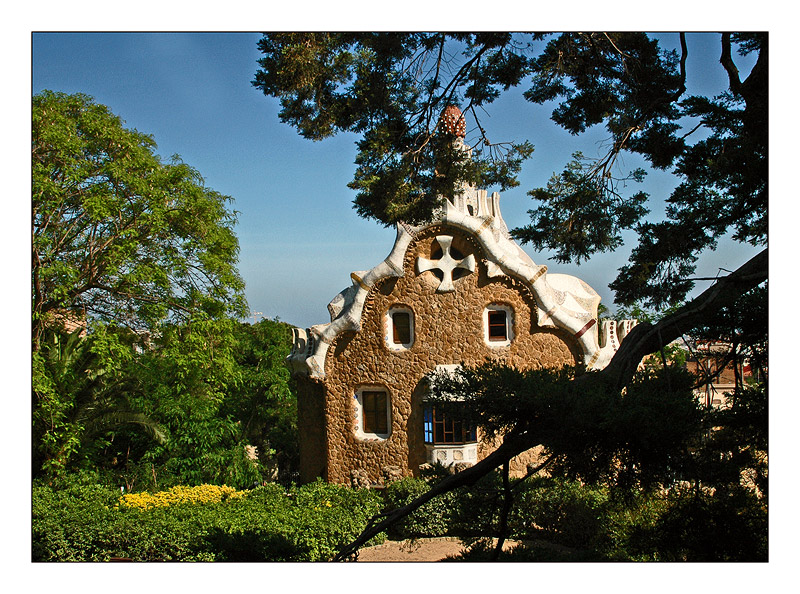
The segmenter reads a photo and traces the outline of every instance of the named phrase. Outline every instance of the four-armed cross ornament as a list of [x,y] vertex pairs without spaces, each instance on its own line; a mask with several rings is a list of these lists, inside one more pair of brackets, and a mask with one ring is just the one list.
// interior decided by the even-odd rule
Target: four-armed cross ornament
[[442,272],[443,277],[436,292],[452,292],[456,289],[453,284],[453,271],[460,268],[471,272],[475,272],[475,257],[471,254],[462,259],[458,260],[454,259],[450,253],[453,237],[449,236],[438,236],[435,238],[442,250],[442,255],[440,259],[436,260],[430,260],[420,257],[417,260],[417,268],[419,274],[429,270],[433,270],[437,269]]

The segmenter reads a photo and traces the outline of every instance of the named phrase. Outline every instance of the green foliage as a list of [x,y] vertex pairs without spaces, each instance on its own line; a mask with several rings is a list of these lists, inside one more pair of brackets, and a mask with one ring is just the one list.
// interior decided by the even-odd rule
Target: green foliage
[[87,338],[46,333],[40,349],[33,354],[34,431],[33,436],[35,474],[50,476],[83,467],[103,469],[107,485],[155,489],[174,485],[227,484],[241,489],[278,479],[288,485],[293,480],[297,464],[296,398],[289,384],[289,374],[283,362],[290,347],[287,325],[268,319],[252,327],[227,318],[209,319],[198,317],[185,324],[163,324],[155,335],[136,335],[123,328],[94,324]]
[[642,555],[651,560],[666,561],[694,561],[698,562],[725,561],[747,562],[768,560],[768,547],[767,543],[768,521],[766,506],[753,493],[742,491],[715,494],[686,490],[675,490],[668,499],[668,508],[650,525],[641,527],[631,532],[629,547],[636,554]]
[[[153,346],[140,355],[140,377],[144,384],[146,397],[141,398],[140,404],[152,417],[158,419],[168,430],[170,439],[163,447],[150,450],[144,459],[148,461],[163,461],[166,470],[190,485],[219,482],[224,483],[229,476],[220,476],[233,461],[233,450],[237,435],[235,421],[219,414],[221,404],[224,400],[227,386],[235,381],[232,328],[235,322],[229,319],[213,320],[198,319],[184,325],[164,325],[158,337],[153,338]],[[230,481],[233,486],[243,486]]]
[[[612,285],[618,303],[629,304],[643,300],[656,307],[682,300],[694,285],[689,279],[701,254],[732,229],[735,240],[763,246],[767,236],[767,181],[768,45],[765,33],[720,34],[721,59],[710,59],[699,68],[722,68],[730,87],[718,97],[693,96],[687,85],[690,47],[682,34],[680,53],[664,50],[656,39],[641,32],[537,34],[533,33],[280,33],[264,35],[258,46],[263,55],[253,85],[281,102],[280,119],[314,141],[345,131],[359,134],[355,176],[350,186],[357,191],[355,206],[360,215],[389,224],[402,220],[414,223],[427,219],[462,183],[515,187],[522,162],[533,153],[529,142],[492,142],[481,114],[511,87],[521,87],[528,102],[554,105],[551,120],[575,136],[602,124],[609,136],[604,153],[587,160],[576,151],[573,160],[544,187],[528,192],[539,205],[530,211],[532,223],[514,231],[514,236],[539,248],[554,250],[559,261],[582,261],[595,253],[619,248],[625,229],[639,235],[628,262]],[[620,174],[620,165],[626,153],[642,159],[653,169],[670,171],[679,181],[659,222],[645,221],[647,194],[626,189],[628,181],[642,181],[644,168]],[[474,161],[463,162],[439,127],[440,116],[448,105],[459,105],[468,123],[467,141],[474,146]],[[757,54],[755,65],[743,80],[731,56],[737,47],[741,55]]]
[[[661,50],[657,42],[643,33],[567,33],[554,36],[532,64],[533,84],[525,97],[537,103],[559,101],[551,119],[575,134],[602,123],[611,135],[610,150],[587,172],[586,181],[595,180],[602,190],[597,196],[616,197],[614,185],[609,183],[618,154],[626,151],[643,156],[655,169],[669,169],[682,180],[669,199],[665,222],[642,222],[638,227],[639,242],[612,286],[618,303],[631,303],[640,298],[656,305],[680,301],[693,286],[687,279],[694,270],[698,252],[715,246],[717,239],[733,227],[736,239],[762,245],[766,239],[767,193],[766,189],[767,39],[765,35],[721,35],[721,52],[730,56],[731,44],[738,44],[748,52],[758,52],[758,61],[745,81],[741,81],[732,61],[721,61],[730,82],[730,90],[717,98],[686,96],[686,60],[688,47],[682,38],[681,55]],[[560,245],[563,234],[547,237],[540,234],[527,237],[535,246],[559,248],[563,257],[581,258],[580,250],[571,253]],[[564,203],[561,193],[550,187],[532,194],[552,208]],[[627,214],[608,211],[606,217],[623,228],[633,221]],[[541,226],[551,211],[546,207],[532,213],[537,224]],[[687,138],[699,128],[706,133],[692,144]],[[578,236],[578,245],[584,241],[584,236]]]
[[572,480],[554,477],[537,476],[523,484],[517,493],[509,524],[513,538],[524,541],[545,542],[558,547],[547,549],[533,547],[526,551],[516,551],[516,557],[532,556],[518,560],[548,560],[548,556],[557,558],[551,560],[646,560],[638,551],[631,552],[631,535],[639,530],[651,527],[667,507],[660,493],[642,494],[623,500],[615,499],[607,487],[587,485]]
[[[514,561],[551,561],[658,560],[663,558],[658,546],[669,547],[673,545],[655,542],[666,529],[660,526],[672,526],[685,511],[680,497],[659,492],[639,493],[623,499],[615,497],[607,486],[589,485],[570,479],[539,475],[519,483],[513,480],[513,502],[509,517],[507,538],[524,542],[499,559]],[[434,499],[391,528],[389,538],[408,539],[438,536],[459,536],[468,546],[468,552],[458,557],[459,561],[490,561],[493,547],[490,538],[498,534],[503,494],[501,475],[496,471],[484,477],[473,486],[460,488],[445,494],[445,500]],[[441,470],[426,479],[404,479],[388,486],[385,493],[388,512],[401,506],[427,490],[432,482],[441,477]],[[757,516],[762,512],[759,502],[752,501],[741,509],[744,513]],[[754,535],[750,540],[755,541],[762,537]],[[703,530],[697,529],[698,540]]]
[[[766,551],[767,433],[766,384],[739,387],[731,396],[730,406],[719,409],[702,409],[693,393],[694,378],[677,366],[646,365],[622,391],[615,391],[588,376],[570,381],[571,369],[519,371],[495,362],[433,379],[431,400],[443,408],[460,398],[469,403],[463,410],[489,435],[513,436],[524,431],[537,436],[546,456],[553,456],[546,470],[551,476],[513,484],[514,496],[507,537],[524,540],[537,539],[568,548],[525,546],[506,558],[513,560],[763,560]],[[465,493],[458,490],[456,501],[450,504],[448,534],[479,534],[485,537],[496,534],[504,490],[496,475],[483,476],[481,483]],[[491,557],[491,546],[478,541],[466,559],[481,560]],[[723,542],[715,536],[716,525],[720,534],[737,542]]]
[[609,499],[607,489],[586,487],[575,481],[540,477],[531,481],[519,495],[514,507],[510,523],[515,537],[524,540],[543,538],[556,543],[576,548],[595,549],[606,534]]
[[[438,129],[440,116],[447,105],[462,105],[464,112],[475,115],[478,107],[493,102],[502,90],[518,83],[525,74],[525,60],[508,46],[511,36],[504,33],[455,34],[431,33],[274,33],[263,36],[258,45],[263,54],[253,84],[268,96],[279,97],[281,104],[280,119],[296,128],[303,137],[318,140],[346,130],[359,134],[356,176],[349,186],[357,191],[354,205],[361,216],[377,219],[387,225],[399,221],[418,222],[427,220],[434,209],[441,205],[441,196],[452,196],[462,182],[514,186],[522,163],[534,150],[529,143],[490,143],[483,133],[474,143],[474,161],[464,161],[452,143],[454,137]],[[450,85],[443,73],[451,67],[457,82]],[[446,67],[441,57],[446,54],[459,57]]]
[[32,377],[33,395],[33,451],[34,473],[63,474],[70,465],[85,463],[95,439],[100,439],[109,431],[132,426],[146,439],[164,443],[165,437],[162,428],[133,404],[141,387],[135,379],[124,373],[125,365],[133,359],[133,347],[129,337],[105,326],[97,326],[95,333],[83,338],[78,330],[70,335],[52,331],[45,332],[39,350],[33,353]]
[[[597,186],[600,182],[594,177],[594,164],[577,151],[561,175],[551,177],[546,189],[540,188],[528,192],[533,199],[543,204],[528,213],[534,223],[514,230],[512,234],[515,239],[556,250],[555,257],[558,262],[587,261],[595,253],[615,250],[623,244],[621,231],[633,228],[648,211],[643,205],[649,196],[642,192],[623,198],[614,191],[605,191]],[[642,181],[644,170],[635,170],[627,179]],[[606,183],[607,178],[602,178],[601,182]]]
[[689,450],[703,428],[702,413],[692,390],[693,378],[683,370],[675,367],[642,370],[623,392],[615,392],[605,387],[570,395],[554,421],[570,428],[565,431],[555,430],[542,444],[556,456],[552,472],[593,483],[602,482],[624,492],[671,485],[685,466]]
[[[435,498],[404,518],[393,526],[388,534],[390,538],[397,540],[422,537],[432,537],[450,535],[458,498],[460,494],[459,489]],[[430,488],[429,482],[420,478],[408,477],[390,484],[385,488],[386,511],[390,511],[403,506],[425,492]]]
[[644,369],[625,390],[615,390],[601,382],[572,382],[574,370],[568,368],[518,370],[496,362],[488,362],[473,368],[466,368],[456,375],[437,377],[431,387],[431,402],[445,410],[460,398],[464,402],[467,420],[474,422],[489,437],[524,431],[536,436],[548,454],[555,456],[554,467],[565,476],[593,482],[603,481],[624,491],[670,484],[685,462],[689,448],[703,428],[701,411],[692,391],[693,377],[677,367]]
[[287,492],[275,484],[254,489],[242,497],[232,498],[216,503],[188,503],[155,508],[145,511],[115,506],[119,494],[97,485],[76,484],[54,487],[38,484],[33,489],[33,559],[39,561],[106,561],[113,557],[131,558],[135,561],[323,561],[331,558],[341,546],[356,536],[367,519],[379,510],[380,498],[374,491],[358,490],[318,482]]
[[[447,413],[453,407],[464,407],[464,418],[480,427],[487,439],[498,437],[513,429],[522,420],[526,425],[536,429],[546,430],[547,422],[543,415],[552,414],[552,407],[564,401],[566,387],[574,377],[576,371],[570,367],[520,370],[501,363],[488,361],[474,368],[462,368],[456,375],[444,373],[436,376],[430,386],[430,402]],[[458,404],[462,399],[469,404],[465,406]]]
[[239,245],[233,231],[236,218],[226,205],[231,199],[205,187],[199,174],[176,157],[166,164],[155,154],[156,144],[150,136],[123,127],[121,120],[89,97],[44,91],[32,99],[32,286],[34,349],[43,328],[54,323],[62,312],[118,322],[135,329],[153,329],[166,318],[185,319],[199,312],[212,316],[244,313],[243,283],[236,269]]
[[[389,538],[398,539],[444,536],[457,536],[470,540],[496,532],[500,506],[499,492],[501,487],[501,479],[498,473],[490,473],[471,486],[458,488],[433,499],[393,526],[388,533]],[[385,491],[386,507],[387,512],[401,507],[428,490],[434,484],[452,472],[448,467],[437,464],[424,472],[422,478],[406,478],[388,485]]]
[[[297,448],[294,393],[288,387],[288,372],[283,364],[282,355],[289,348],[285,325],[266,320],[255,329],[230,319],[210,319],[196,318],[185,324],[163,324],[158,334],[149,338],[146,347],[131,360],[123,372],[135,380],[140,389],[130,398],[133,405],[162,427],[169,439],[161,444],[154,444],[129,431],[117,430],[96,448],[95,463],[116,473],[120,484],[157,488],[177,484],[199,485],[203,483],[226,484],[240,488],[249,488],[275,478],[275,467],[283,469],[282,478],[290,479]],[[253,461],[245,446],[256,446],[260,456]],[[280,457],[276,454],[268,439],[286,451]]]
[[713,487],[717,493],[755,492],[765,500],[768,493],[768,404],[766,384],[757,384],[750,386],[739,386],[729,397],[728,407],[709,410],[706,425],[710,429],[700,448],[695,449],[692,459],[692,476],[698,486]]
[[[713,494],[709,492],[695,492],[678,487],[664,492],[644,493],[622,500],[614,497],[607,487],[589,485],[563,478],[538,476],[515,487],[507,538],[523,542],[498,558],[504,561],[754,561],[766,561],[767,543],[767,517],[765,505],[751,493],[740,491],[734,494]],[[490,561],[493,546],[487,537],[493,533],[485,528],[480,539],[466,539],[471,548],[459,560]],[[464,502],[462,495],[456,505]]]
[[[736,389],[727,408],[702,410],[692,392],[693,378],[676,366],[644,368],[621,393],[589,382],[566,382],[559,376],[570,372],[548,370],[523,372],[489,363],[434,382],[432,389],[437,406],[444,406],[455,397],[465,398],[474,421],[491,433],[530,431],[541,439],[545,455],[554,456],[546,471],[552,476],[514,484],[514,497],[507,537],[524,540],[540,539],[572,550],[535,546],[520,549],[508,558],[518,560],[763,560],[766,554],[767,430],[766,385],[760,384]],[[452,512],[449,534],[469,534],[462,520],[484,538],[496,533],[503,491],[499,480],[488,475],[466,495],[459,491],[451,510],[469,510],[461,515]],[[478,543],[467,559],[487,559],[492,547]],[[472,499],[471,509],[464,504]]]
[[56,489],[35,482],[32,491],[32,560],[37,561],[89,561],[106,560],[114,554],[108,550],[106,543],[115,538],[112,523],[115,494],[113,490],[96,484],[82,484],[62,485]]
[[242,439],[258,448],[260,462],[267,465],[282,483],[287,485],[295,480],[299,462],[296,397],[290,383],[290,373],[284,362],[291,349],[291,335],[290,326],[278,321],[265,319],[256,324],[237,324],[234,328],[235,347],[234,356],[238,370],[237,382],[228,391],[220,413],[236,419]]

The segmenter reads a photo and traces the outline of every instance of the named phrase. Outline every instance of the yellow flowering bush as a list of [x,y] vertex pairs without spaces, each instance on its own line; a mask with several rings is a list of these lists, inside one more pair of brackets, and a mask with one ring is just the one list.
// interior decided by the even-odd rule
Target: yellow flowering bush
[[194,487],[176,486],[168,490],[157,492],[152,494],[148,492],[125,494],[119,498],[119,506],[122,507],[138,509],[143,511],[157,507],[166,507],[172,505],[187,503],[191,504],[218,503],[222,501],[245,497],[249,491],[238,491],[232,487],[206,484]]

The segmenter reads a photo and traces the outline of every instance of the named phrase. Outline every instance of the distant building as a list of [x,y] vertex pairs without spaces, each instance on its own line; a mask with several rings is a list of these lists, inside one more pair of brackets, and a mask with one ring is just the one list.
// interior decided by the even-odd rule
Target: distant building
[[688,340],[689,344],[683,349],[687,352],[686,368],[700,379],[710,378],[695,390],[700,403],[706,406],[725,406],[729,404],[729,396],[735,390],[737,383],[737,376],[740,383],[744,384],[750,381],[761,381],[758,370],[751,367],[749,358],[740,357],[735,361],[731,360],[730,353],[732,345],[722,341],[706,341]]
[[49,312],[46,316],[43,326],[71,334],[75,332],[79,332],[79,336],[85,337],[87,332],[87,321],[85,312],[77,310],[71,310],[62,309]]

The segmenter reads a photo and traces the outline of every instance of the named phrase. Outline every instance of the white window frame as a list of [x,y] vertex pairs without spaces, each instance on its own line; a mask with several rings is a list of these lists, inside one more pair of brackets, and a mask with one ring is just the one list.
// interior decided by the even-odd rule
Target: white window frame
[[[414,312],[411,308],[404,306],[392,306],[387,312],[385,319],[385,341],[389,349],[396,351],[401,351],[410,349],[414,343],[415,339],[415,317]],[[409,343],[395,343],[393,338],[394,336],[394,324],[393,315],[396,313],[409,313]]]
[[[392,425],[391,404],[392,398],[391,393],[385,386],[379,385],[362,385],[355,391],[354,398],[354,403],[356,415],[356,421],[355,432],[357,439],[365,441],[382,441],[386,440],[391,436],[392,430]],[[387,429],[386,433],[364,432],[363,403],[363,392],[384,392],[386,395],[386,409]]]
[[[510,305],[497,303],[493,303],[484,308],[483,314],[483,324],[484,342],[489,346],[493,348],[506,347],[510,345],[514,338],[513,325],[514,327],[514,310]],[[489,313],[493,311],[502,311],[506,313],[506,340],[491,340],[489,334]]]

